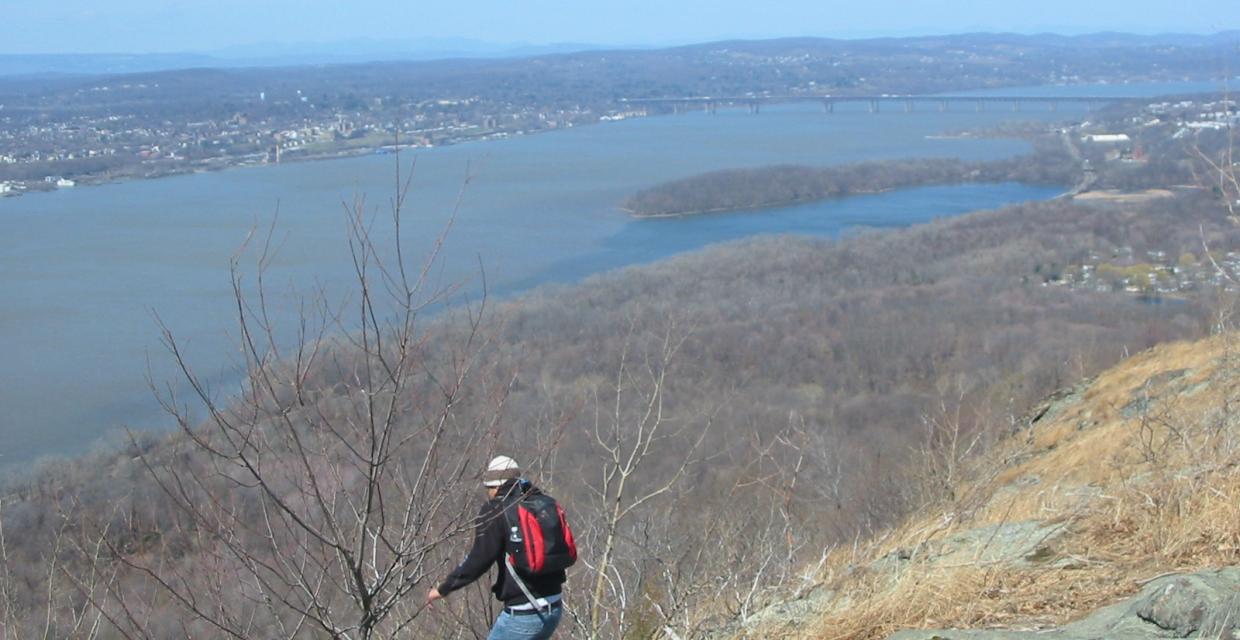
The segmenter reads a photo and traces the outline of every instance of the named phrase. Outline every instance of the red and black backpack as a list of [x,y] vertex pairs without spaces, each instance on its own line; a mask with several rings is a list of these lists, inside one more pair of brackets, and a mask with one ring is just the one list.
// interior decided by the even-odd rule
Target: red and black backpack
[[505,551],[512,566],[523,575],[536,576],[563,570],[574,564],[577,558],[577,548],[564,511],[555,499],[534,489],[517,498],[504,509],[504,513],[507,530]]

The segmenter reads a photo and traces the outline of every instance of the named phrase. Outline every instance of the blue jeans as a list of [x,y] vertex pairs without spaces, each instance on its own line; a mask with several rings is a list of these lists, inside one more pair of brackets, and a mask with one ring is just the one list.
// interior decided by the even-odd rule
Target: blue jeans
[[502,612],[496,620],[486,640],[549,640],[561,620],[562,606],[555,606],[539,614],[532,613],[519,615]]

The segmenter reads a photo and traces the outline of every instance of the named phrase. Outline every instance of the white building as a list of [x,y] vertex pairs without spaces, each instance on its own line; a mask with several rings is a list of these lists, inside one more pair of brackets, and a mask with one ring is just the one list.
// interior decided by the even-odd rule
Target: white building
[[1091,134],[1083,136],[1082,141],[1094,143],[1126,143],[1130,141],[1129,135],[1120,133],[1121,134]]

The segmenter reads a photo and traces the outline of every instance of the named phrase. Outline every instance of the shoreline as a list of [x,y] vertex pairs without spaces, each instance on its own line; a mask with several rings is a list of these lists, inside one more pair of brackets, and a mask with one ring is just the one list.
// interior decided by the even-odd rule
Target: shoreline
[[[199,160],[191,164],[143,174],[121,172],[109,174],[74,177],[75,185],[71,187],[45,187],[43,181],[7,181],[15,185],[23,182],[37,184],[38,188],[17,189],[0,194],[0,200],[38,193],[52,193],[65,189],[98,186],[255,167],[279,166],[285,164],[343,159],[386,153],[396,153],[413,149],[426,149],[540,134],[570,128],[603,124],[618,120],[601,117],[592,121],[572,123],[566,126],[533,130],[491,131],[477,135],[446,139],[433,144],[402,144],[395,140],[377,145],[371,145],[305,154],[286,152],[280,162],[269,162],[270,153],[218,157]],[[750,210],[760,210],[818,201],[819,197],[796,202],[771,204],[758,207],[725,208],[664,214],[641,214],[620,206],[619,210],[634,218],[666,218]],[[978,130],[974,131],[951,131],[924,136],[928,139],[949,139],[1022,138],[1000,132]],[[651,114],[631,117],[653,118],[672,114]],[[858,191],[854,194],[881,193],[890,189],[873,191]],[[142,167],[141,162],[133,167]]]
[[[564,281],[551,280],[533,283],[532,285],[527,282],[522,282],[521,288],[503,290],[499,292],[501,304],[520,296],[528,295],[531,291],[536,291],[539,286],[549,286],[555,288],[578,284],[587,278],[595,276],[599,274],[620,269],[627,268],[627,265],[619,267],[610,267],[604,271],[595,271],[590,273],[581,280]],[[975,200],[970,199],[973,204],[969,209],[968,213],[977,210],[985,210],[990,207],[978,207]],[[123,421],[139,430],[143,429],[140,423],[136,424],[133,419],[127,419]],[[3,478],[5,470],[5,465],[0,463],[0,488],[3,488]],[[920,221],[901,223],[900,228],[924,223]],[[68,455],[58,451],[47,456],[52,457],[62,455]],[[840,239],[847,239],[846,235],[840,235]],[[658,260],[671,259],[669,258],[658,258]],[[104,431],[104,436],[111,432]],[[897,189],[888,191],[899,191]],[[700,249],[689,249],[695,251]],[[218,382],[221,378],[216,378]],[[733,241],[730,239],[725,241]],[[672,255],[679,255],[680,253]]]
[[722,207],[718,208],[665,213],[641,213],[625,207],[618,207],[619,210],[636,219],[655,219],[678,218],[724,213],[745,212],[760,212],[768,210],[854,196],[875,195],[889,192],[903,188],[918,186],[940,186],[952,184],[974,184],[969,182],[911,185],[899,185],[876,190],[861,190],[840,194],[834,194],[819,198],[805,198],[759,205],[755,206],[735,207]]
[[[402,150],[413,148],[430,148],[535,134],[638,117],[653,117],[673,114],[667,113],[653,113],[637,116],[632,115],[622,118],[612,118],[605,115],[588,120],[566,122],[562,127],[531,130],[491,131],[483,134],[446,139],[431,145],[401,145],[397,142],[303,155],[295,153],[278,163],[246,161],[256,155],[269,155],[265,153],[239,157],[225,156],[203,159],[185,167],[162,170],[149,174],[136,174],[123,171],[114,173],[73,177],[77,184],[72,187],[44,187],[42,179],[30,180],[0,180],[0,184],[8,183],[18,188],[0,194],[1,199],[82,186],[93,186],[139,180],[147,180],[253,166],[348,158],[381,152],[392,147],[398,147]],[[1028,87],[1008,87],[1014,90],[1051,87],[1076,87],[1204,82],[1179,78],[1127,78],[1120,82],[1079,80],[1074,82],[1045,84]],[[1025,132],[980,129],[976,130],[952,131],[926,135],[926,139],[959,140],[990,138],[1025,138]],[[634,214],[626,211],[636,217],[669,217],[673,215],[696,215],[723,211],[710,211],[649,215]],[[1188,89],[1178,89],[1169,94],[1153,92],[1150,97],[1161,95],[1184,95]],[[988,91],[996,91],[1000,88],[991,87],[966,90],[981,94]],[[27,188],[24,184],[37,184],[39,188]],[[1210,92],[1216,89],[1208,88],[1193,91]],[[932,99],[936,94],[917,94]]]
[[[12,184],[35,183],[39,188],[16,189],[0,194],[0,200],[38,193],[51,193],[65,189],[97,186],[254,167],[278,166],[286,164],[344,159],[416,149],[427,149],[546,133],[574,127],[596,125],[617,121],[601,118],[592,121],[571,123],[567,126],[534,130],[492,131],[477,135],[446,139],[433,144],[402,144],[395,140],[377,145],[370,145],[304,154],[286,151],[280,162],[269,162],[270,153],[218,157],[199,160],[191,164],[143,174],[121,172],[109,174],[74,177],[75,185],[68,187],[44,186],[44,181],[7,181]],[[724,208],[663,214],[642,214],[623,207],[618,209],[633,218],[667,218],[751,210],[756,211],[818,201],[826,198],[810,198],[804,200],[751,207]],[[928,139],[970,139],[1003,138],[1021,139],[1023,136],[983,130],[971,131],[951,131],[924,136]],[[851,192],[861,195],[885,192],[889,189]],[[669,114],[650,114],[636,117],[656,117]]]
[[[205,159],[186,166],[144,174],[119,173],[74,177],[75,185],[67,187],[43,187],[44,181],[9,181],[15,184],[31,182],[40,188],[15,190],[0,194],[0,199],[21,197],[27,195],[49,193],[82,187],[91,187],[223,171],[236,169],[279,166],[307,162],[327,161],[375,155],[393,154],[414,149],[430,149],[468,143],[507,139],[518,136],[535,135],[561,129],[549,128],[533,131],[491,132],[482,135],[449,139],[430,145],[412,144],[406,145],[393,141],[374,146],[353,147],[310,154],[286,153],[280,162],[269,162],[265,159],[257,161],[256,156],[270,154],[256,154]],[[606,122],[601,121],[577,124],[572,126],[585,126]]]
[[[1004,181],[966,181],[960,181],[925,183],[912,183],[873,190],[859,190],[817,198],[810,198],[746,207],[729,207],[669,213],[644,214],[625,207],[617,207],[618,210],[636,220],[682,218],[727,213],[748,212],[759,213],[769,210],[859,196],[878,195],[904,189],[912,189],[924,187],[937,187],[994,184],[1005,182],[1020,182],[1016,180]],[[1057,195],[1054,199],[1073,197],[1072,192],[1068,191]]]
[[[631,194],[616,207],[633,219],[677,218],[720,213],[754,212],[826,201],[857,195],[874,195],[907,188],[1009,182],[1034,182],[1065,189],[1057,198],[1071,197],[1088,189],[1093,183],[1089,178],[1076,175],[1071,159],[1075,150],[1069,141],[1068,157],[1059,157],[1058,151],[1037,148],[1037,137],[1050,138],[1048,133],[1022,138],[1034,148],[1029,154],[1008,159],[971,163],[955,158],[907,158],[821,167],[797,165],[770,165],[754,168],[716,170],[655,185]],[[1024,169],[1034,166],[1053,167],[1049,174],[1031,175]],[[700,204],[706,207],[677,209],[676,204]],[[979,132],[965,137],[978,138],[994,136]]]

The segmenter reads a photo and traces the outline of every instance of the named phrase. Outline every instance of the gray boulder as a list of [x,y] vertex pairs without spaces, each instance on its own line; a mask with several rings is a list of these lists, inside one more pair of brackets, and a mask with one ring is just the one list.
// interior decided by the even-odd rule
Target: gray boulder
[[1225,568],[1211,571],[1162,577],[1147,584],[1139,595],[1128,601],[1104,608],[1083,619],[1056,629],[1022,630],[931,630],[903,631],[891,636],[889,640],[1148,640],[1166,638],[1186,638],[1204,640],[1240,640],[1240,568]]
[[1168,578],[1150,593],[1143,592],[1133,608],[1133,613],[1140,619],[1157,627],[1174,633],[1177,638],[1199,637],[1204,638],[1240,638],[1240,580],[1237,575],[1240,570],[1231,569],[1217,572],[1193,574]]

